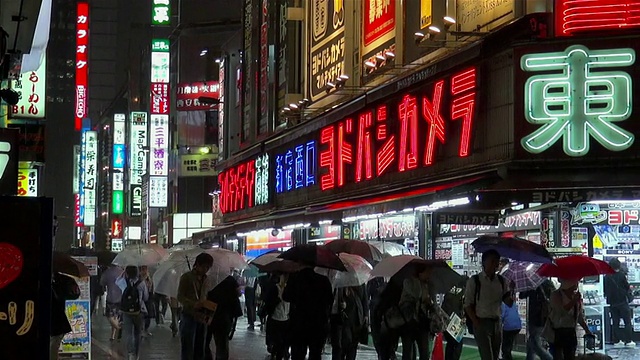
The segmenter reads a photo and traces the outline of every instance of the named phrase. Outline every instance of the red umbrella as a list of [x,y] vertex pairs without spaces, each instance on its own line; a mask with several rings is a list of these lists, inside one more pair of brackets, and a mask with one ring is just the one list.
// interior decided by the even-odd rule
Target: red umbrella
[[537,273],[542,276],[563,278],[568,279],[579,279],[584,277],[611,274],[615,273],[615,270],[607,263],[603,261],[585,256],[575,255],[557,259],[553,264],[544,264],[538,269]]

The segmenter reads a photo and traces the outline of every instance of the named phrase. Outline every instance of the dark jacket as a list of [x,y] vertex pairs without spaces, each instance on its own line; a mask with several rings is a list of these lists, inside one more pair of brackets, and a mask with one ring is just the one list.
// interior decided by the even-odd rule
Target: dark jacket
[[551,290],[552,285],[545,283],[534,290],[524,291],[519,294],[520,299],[529,298],[527,318],[527,324],[536,327],[544,327],[548,313]]
[[333,302],[333,292],[331,284],[328,277],[318,274],[311,268],[306,268],[290,275],[283,293],[283,300],[290,303],[290,320],[292,331],[307,331],[310,329],[325,330],[328,326],[330,313]]
[[218,329],[226,331],[230,331],[233,325],[233,321],[238,317],[243,315],[239,297],[239,285],[236,279],[232,276],[228,276],[219,284],[207,294],[207,299],[217,304],[217,308],[211,323],[210,326],[211,329]]
[[630,286],[625,275],[621,270],[615,273],[610,275],[606,275],[604,279],[604,293],[606,298],[609,305],[618,306],[628,304],[627,294],[629,293]]

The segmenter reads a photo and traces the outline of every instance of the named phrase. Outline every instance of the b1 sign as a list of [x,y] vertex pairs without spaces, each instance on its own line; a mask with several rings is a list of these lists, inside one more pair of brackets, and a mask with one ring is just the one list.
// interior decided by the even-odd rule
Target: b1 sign
[[24,118],[43,119],[46,115],[45,109],[46,103],[45,95],[46,89],[46,57],[37,70],[21,74],[20,79],[11,81],[11,88],[19,93],[19,102],[11,107],[11,118]]

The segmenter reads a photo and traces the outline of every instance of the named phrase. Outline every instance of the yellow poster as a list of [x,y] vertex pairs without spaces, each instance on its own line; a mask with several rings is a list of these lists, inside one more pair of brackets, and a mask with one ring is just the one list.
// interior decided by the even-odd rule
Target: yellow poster
[[421,0],[420,21],[420,28],[422,29],[426,28],[432,24],[432,0]]

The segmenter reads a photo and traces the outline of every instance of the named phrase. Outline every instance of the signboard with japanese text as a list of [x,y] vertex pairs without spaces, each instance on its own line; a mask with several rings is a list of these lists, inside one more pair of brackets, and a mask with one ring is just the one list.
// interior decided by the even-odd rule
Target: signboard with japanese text
[[255,207],[255,177],[256,171],[254,159],[225,170],[218,175],[218,181],[221,191],[219,199],[220,210],[224,214],[241,210]]
[[46,117],[46,57],[44,57],[40,66],[37,70],[21,74],[19,80],[11,80],[11,88],[19,94],[19,100],[17,104],[10,106],[10,118],[21,118],[42,119]]
[[164,176],[168,175],[168,167],[169,125],[168,115],[150,115],[150,165],[149,174],[153,176]]
[[170,0],[152,0],[152,12],[151,21],[152,25],[159,26],[166,26],[170,25],[171,21],[171,4]]
[[87,104],[88,100],[88,58],[89,36],[89,4],[86,2],[77,2],[77,9],[76,34],[76,59],[75,82],[76,86],[75,107],[75,130],[79,132],[82,128],[82,119],[86,117],[88,113],[88,108]]
[[219,102],[224,106],[220,106],[218,112],[218,123],[217,121],[218,129],[218,155],[223,157],[226,144],[225,135],[225,108],[224,104],[225,100],[225,94],[224,90],[225,82],[225,70],[226,63],[224,59],[222,59],[219,64],[219,87],[218,96]]
[[129,180],[131,185],[142,185],[142,178],[147,172],[147,153],[148,139],[147,116],[147,112],[132,112],[130,120],[130,140],[129,144],[130,152],[130,176]]
[[[213,110],[218,108],[218,104],[202,104],[199,99],[201,97],[205,97],[222,101],[220,97],[222,89],[221,88],[221,84],[215,81],[209,81],[205,82],[185,83],[179,83],[176,92],[176,110],[181,111]],[[224,67],[221,63],[221,69]]]
[[[84,296],[81,296],[82,299],[66,301],[65,311],[71,328],[71,332],[65,334],[60,346],[60,352],[67,354],[85,354],[85,356],[90,357],[91,351],[91,326],[90,313],[91,303],[90,299],[84,299]],[[78,279],[79,286],[82,279]]]
[[98,136],[96,131],[83,131],[83,137],[85,137],[85,144],[83,157],[84,161],[83,171],[84,175],[84,182],[83,186],[84,192],[83,204],[84,208],[84,226],[94,226],[96,219],[97,194],[98,160]]
[[499,1],[493,0],[456,0],[456,20],[460,31],[487,31],[493,29],[514,19],[515,15],[515,0],[503,0]]
[[151,59],[152,66],[151,75],[151,83],[169,83],[170,69],[169,65],[170,59],[170,54],[167,52],[152,52]]
[[38,197],[38,169],[18,169],[18,189],[17,196],[23,196]]
[[432,4],[433,0],[420,0],[420,29],[426,29],[432,24],[433,20],[433,8]]
[[276,193],[283,193],[311,186],[316,184],[317,166],[317,143],[314,139],[305,143],[300,144],[275,155],[275,189]]
[[169,105],[170,101],[169,96],[169,83],[151,83],[151,114],[169,114]]
[[[629,39],[618,39],[606,42],[584,41],[579,43],[538,46],[517,49],[514,55],[515,65],[515,118],[516,156],[520,158],[550,159],[567,158],[584,158],[593,159],[617,157],[634,157],[640,148],[635,138],[640,132],[639,114],[635,111],[640,105],[640,99],[635,94],[639,91],[638,84],[634,80],[640,79],[640,65],[636,58],[639,48],[637,41]],[[586,94],[579,99],[574,96],[575,92]]]
[[72,183],[73,191],[74,195],[79,193],[80,183],[80,178],[79,174],[81,154],[81,146],[79,145],[74,145],[74,153],[73,174],[73,178]]
[[310,47],[308,77],[310,96],[311,101],[319,100],[327,95],[325,91],[327,83],[334,80],[345,72],[345,17],[344,0],[311,0],[308,19],[314,19],[309,22],[309,41]]
[[113,135],[113,155],[112,166],[111,203],[111,210],[112,214],[123,214],[125,206],[124,201],[124,174],[127,156],[126,149],[126,114],[114,114]]
[[254,197],[255,205],[263,205],[269,202],[271,190],[269,186],[270,184],[269,177],[270,179],[270,160],[269,155],[266,153],[257,157],[255,163],[255,192]]
[[124,234],[123,231],[123,225],[122,220],[118,219],[112,219],[111,232],[111,236],[114,238],[122,238]]
[[213,153],[211,154],[196,154],[180,155],[180,161],[181,165],[179,175],[181,177],[210,176],[214,176],[219,173],[215,170],[215,165],[218,159],[218,154]]
[[53,200],[49,198],[11,197],[0,197],[0,217],[7,226],[0,226],[0,262],[2,266],[0,273],[0,312],[4,315],[0,321],[0,332],[3,344],[0,348],[0,359],[41,359],[44,354],[49,354],[50,336],[50,329],[52,248],[54,242],[52,237],[53,217]]
[[[262,134],[268,132],[269,126],[269,81],[270,71],[273,71],[269,64],[269,15],[270,7],[269,0],[259,0],[260,4],[259,54],[258,89],[259,96],[258,127],[258,134]],[[272,5],[277,2],[272,1]]]
[[149,207],[167,207],[168,203],[168,178],[164,176],[150,176],[149,181]]
[[362,70],[364,75],[369,75],[376,69],[363,64],[370,62],[374,62],[378,67],[383,66],[394,60],[394,56],[391,57],[384,55],[388,53],[395,53],[396,17],[395,1],[391,0],[384,0],[380,1],[374,0],[364,0],[363,5],[362,59]]

